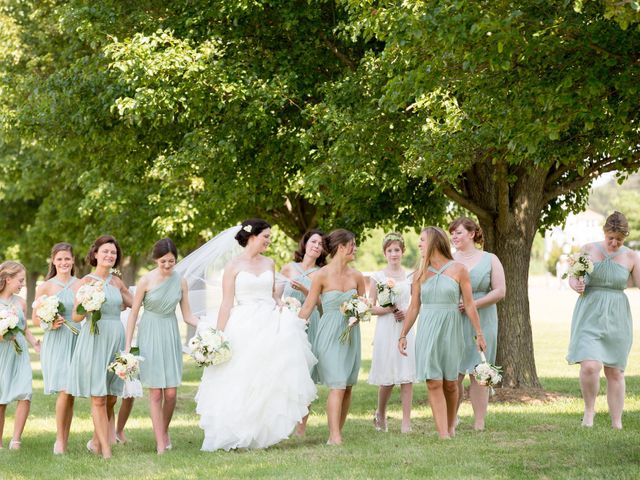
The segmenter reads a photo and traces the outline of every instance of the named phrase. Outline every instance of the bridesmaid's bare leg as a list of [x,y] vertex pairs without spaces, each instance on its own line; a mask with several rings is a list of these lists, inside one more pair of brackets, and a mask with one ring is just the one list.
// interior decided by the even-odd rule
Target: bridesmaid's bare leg
[[465,376],[465,374],[459,374],[458,377],[458,386],[459,396],[458,400],[457,405],[456,415],[458,415],[458,411],[462,403],[463,399],[463,394],[464,390],[463,383]]
[[446,439],[450,438],[448,427],[448,423],[447,404],[443,388],[443,380],[427,380],[428,396],[437,431],[441,439]]
[[0,404],[0,448],[4,447],[3,446],[2,440],[3,436],[4,427],[6,411],[6,404]]
[[29,414],[31,401],[29,400],[18,400],[15,414],[14,429],[12,441],[18,445],[20,445],[21,439],[22,434]]
[[342,440],[340,424],[342,412],[343,399],[345,395],[345,389],[331,389],[327,399],[327,415],[329,431],[329,438],[328,443],[338,445],[342,443]]
[[91,407],[94,426],[94,435],[92,441],[91,440],[94,453],[102,454],[103,458],[107,459],[111,458],[112,453],[109,438],[108,397],[106,396],[99,397],[91,397]]
[[595,403],[599,389],[599,377],[602,366],[600,362],[593,360],[585,360],[580,363],[580,385],[584,402],[584,413],[582,423],[583,426],[588,427],[592,427],[595,414]]
[[126,443],[127,439],[124,432],[125,427],[134,405],[134,398],[123,398],[121,402],[120,408],[118,413],[116,431],[116,438],[123,443]]
[[474,430],[483,431],[485,427],[485,418],[488,410],[489,394],[489,388],[478,383],[473,375],[471,375],[470,394],[470,398],[474,414]]
[[447,380],[443,380],[443,389],[446,403],[447,419],[448,432],[450,437],[455,436],[456,423],[458,399],[459,395],[458,388],[458,381],[456,380],[451,381]]
[[607,399],[611,420],[612,428],[617,429],[622,429],[622,415],[624,406],[625,388],[625,383],[624,372],[617,368],[604,366],[604,372],[607,379]]
[[150,388],[149,391],[150,411],[150,415],[155,438],[156,440],[156,450],[158,454],[164,453],[166,448],[165,439],[165,434],[162,404],[163,395],[162,394],[162,389],[158,388]]
[[169,427],[175,408],[177,400],[177,388],[173,387],[174,388],[168,388],[163,390],[163,425],[165,440],[165,447],[168,447],[171,443],[169,435]]
[[352,386],[347,386],[344,392],[344,395],[342,401],[340,420],[340,433],[342,433],[350,407],[351,400]]
[[411,415],[413,392],[413,385],[410,383],[400,384],[400,393],[402,408],[403,415],[401,427],[401,433],[407,433],[411,431]]

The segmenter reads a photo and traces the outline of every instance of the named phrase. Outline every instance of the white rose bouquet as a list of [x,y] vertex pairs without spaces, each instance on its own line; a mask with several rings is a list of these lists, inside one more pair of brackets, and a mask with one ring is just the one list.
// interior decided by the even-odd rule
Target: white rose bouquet
[[369,302],[365,297],[361,297],[355,294],[341,305],[340,310],[347,324],[339,338],[340,342],[344,344],[351,343],[351,329],[359,322],[371,321],[371,306]]
[[24,331],[18,327],[19,323],[19,318],[14,306],[0,306],[0,337],[1,335],[5,341],[12,340],[16,354],[21,354],[23,350],[15,337],[19,333],[24,333]]
[[377,288],[378,302],[381,307],[390,307],[395,305],[399,297],[399,293],[398,289],[394,280],[389,278],[384,282],[377,282],[376,286]]
[[191,356],[199,366],[205,366],[218,365],[226,362],[230,360],[232,355],[231,346],[224,336],[223,332],[212,327],[208,327],[197,334],[188,342],[191,349]]
[[81,286],[76,294],[76,299],[78,303],[77,309],[77,313],[81,315],[87,315],[90,322],[90,334],[94,335],[99,334],[99,329],[97,323],[101,317],[101,307],[106,299],[102,282],[92,281]]
[[123,380],[131,381],[139,374],[140,368],[140,362],[144,360],[144,358],[137,355],[138,349],[133,347],[129,353],[120,352],[116,354],[115,361],[108,365],[107,370],[114,373]]
[[[43,295],[32,305],[36,310],[36,315],[40,320],[43,331],[51,329],[55,321],[62,317],[66,309],[56,296],[51,296]],[[66,321],[62,324],[71,331],[75,336],[79,333],[78,329],[70,325]]]
[[592,273],[594,268],[594,265],[589,255],[583,252],[571,254],[568,259],[569,267],[567,272],[562,275],[563,280],[569,276],[584,281],[585,276]]
[[502,367],[493,365],[487,362],[484,352],[480,352],[482,362],[475,367],[473,372],[472,372],[477,382],[481,385],[490,387],[493,394],[493,387],[500,383],[502,379],[501,373],[502,371]]
[[290,297],[285,297],[283,300],[285,306],[292,312],[296,314],[299,312],[302,306],[301,302],[297,299],[289,296]]

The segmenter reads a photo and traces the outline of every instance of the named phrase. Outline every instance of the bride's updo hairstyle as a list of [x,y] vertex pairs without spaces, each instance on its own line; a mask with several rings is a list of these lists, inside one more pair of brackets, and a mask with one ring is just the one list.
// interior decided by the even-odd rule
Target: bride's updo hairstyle
[[336,229],[323,237],[323,248],[327,256],[333,257],[337,252],[338,248],[342,245],[346,245],[350,243],[355,240],[355,235],[351,232],[345,229]]
[[482,246],[484,243],[483,233],[481,227],[473,220],[467,217],[459,217],[450,223],[448,230],[451,235],[460,225],[467,231],[474,234],[473,240],[475,244]]
[[621,212],[615,211],[607,217],[605,224],[603,228],[604,232],[613,233],[620,233],[625,237],[629,235],[629,225],[627,219]]
[[241,227],[235,238],[242,247],[246,247],[250,237],[259,235],[263,231],[272,227],[265,220],[257,218],[252,218],[254,219],[249,219],[242,222]]

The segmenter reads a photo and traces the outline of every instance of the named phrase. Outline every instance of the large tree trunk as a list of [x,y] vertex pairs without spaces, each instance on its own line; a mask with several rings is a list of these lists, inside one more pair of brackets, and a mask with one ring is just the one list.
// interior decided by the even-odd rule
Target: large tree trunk
[[26,298],[27,316],[30,320],[32,313],[32,305],[35,299],[35,292],[38,278],[41,276],[41,273],[28,270],[26,277]]

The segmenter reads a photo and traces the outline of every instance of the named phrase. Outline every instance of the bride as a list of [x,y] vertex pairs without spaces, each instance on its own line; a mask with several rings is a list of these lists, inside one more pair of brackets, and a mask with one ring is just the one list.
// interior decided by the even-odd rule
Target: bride
[[[241,448],[266,448],[289,437],[297,424],[308,412],[308,406],[316,397],[316,388],[310,376],[311,367],[316,363],[306,336],[303,322],[294,314],[282,306],[275,296],[275,273],[273,260],[261,255],[270,245],[271,226],[263,220],[252,219],[224,232],[187,257],[175,268],[185,276],[193,291],[194,312],[206,313],[211,319],[213,293],[205,287],[211,285],[212,271],[233,248],[229,239],[233,238],[245,249],[225,265],[222,277],[222,298],[215,323],[218,329],[223,330],[231,346],[233,358],[225,364],[205,368],[196,398],[200,424],[205,434],[202,451]],[[202,302],[205,297],[207,305]]]

